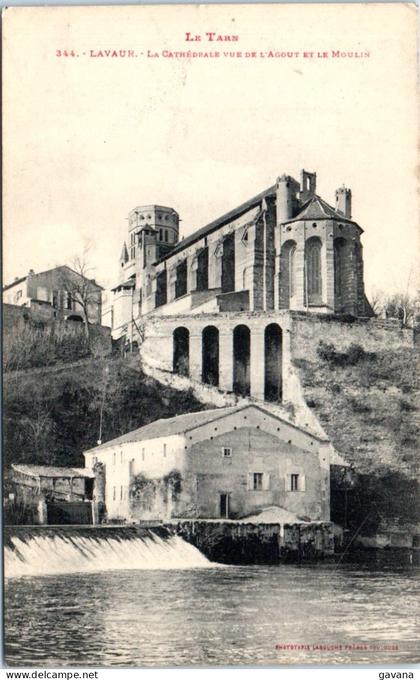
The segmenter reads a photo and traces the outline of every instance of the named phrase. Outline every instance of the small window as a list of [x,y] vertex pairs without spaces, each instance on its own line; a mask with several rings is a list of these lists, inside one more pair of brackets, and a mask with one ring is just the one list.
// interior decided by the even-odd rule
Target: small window
[[120,461],[122,464],[123,460],[123,453],[121,450],[120,455]]
[[159,238],[162,242],[163,236],[163,230],[161,229],[159,229]]
[[299,487],[299,475],[297,474],[291,474],[290,477],[290,490],[293,491],[298,491]]
[[286,475],[286,490],[292,492],[304,492],[306,489],[305,475],[296,473]]
[[113,456],[113,463],[115,466],[116,462],[116,454],[114,451]]
[[92,466],[94,466],[98,461],[98,460],[97,456],[93,456],[92,459]]
[[223,455],[224,458],[228,458],[232,457],[232,448],[230,447],[223,447],[222,451]]
[[164,238],[165,242],[168,242],[168,231],[166,228],[164,231]]
[[167,452],[167,447],[166,442],[163,446],[163,457],[166,458]]
[[120,499],[122,502],[123,498],[123,486],[121,486],[120,489]]
[[114,485],[113,490],[113,499],[115,502],[116,498],[116,488]]
[[252,478],[252,489],[255,490],[262,490],[263,486],[263,474],[261,473],[253,473]]
[[17,291],[17,292],[15,297],[17,302],[22,296],[22,290],[18,290],[20,291]]
[[270,473],[255,473],[255,472],[248,475],[248,490],[255,491],[266,491],[270,489]]
[[145,459],[145,450],[146,449],[142,448],[142,461],[146,460]]

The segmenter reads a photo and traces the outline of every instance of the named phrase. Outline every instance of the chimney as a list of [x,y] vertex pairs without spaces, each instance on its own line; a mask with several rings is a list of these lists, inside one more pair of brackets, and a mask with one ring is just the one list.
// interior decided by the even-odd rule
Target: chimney
[[335,193],[336,203],[336,211],[342,214],[346,219],[351,219],[352,205],[352,197],[351,190],[347,188],[343,184],[343,186],[337,189]]
[[302,203],[304,203],[311,199],[316,193],[316,173],[312,173],[302,169],[301,174],[301,178],[300,199]]

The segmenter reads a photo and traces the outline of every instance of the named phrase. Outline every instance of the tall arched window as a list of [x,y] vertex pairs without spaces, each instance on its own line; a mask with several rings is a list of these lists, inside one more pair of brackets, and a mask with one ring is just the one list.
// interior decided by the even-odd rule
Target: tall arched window
[[279,304],[280,308],[290,308],[290,300],[294,297],[296,290],[296,269],[295,264],[296,246],[296,242],[292,240],[288,240],[283,244],[280,255],[279,300]]
[[343,295],[343,275],[344,255],[344,251],[346,244],[346,240],[340,237],[334,240],[334,292],[336,297],[340,299]]
[[317,238],[310,238],[306,244],[306,274],[307,300],[308,304],[322,304],[322,285],[321,262],[321,241]]
[[295,293],[295,259],[296,245],[290,246],[288,257],[288,269],[289,291],[289,298],[293,297]]

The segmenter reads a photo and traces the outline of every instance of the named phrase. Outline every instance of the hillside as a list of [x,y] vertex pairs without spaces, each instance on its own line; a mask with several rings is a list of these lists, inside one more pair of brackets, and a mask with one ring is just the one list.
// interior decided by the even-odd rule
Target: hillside
[[[306,359],[301,357],[294,360],[307,404],[316,415],[337,450],[353,469],[351,475],[340,467],[332,470],[331,499],[332,520],[356,532],[362,525],[364,534],[373,534],[383,525],[415,523],[420,520],[418,505],[418,461],[416,449],[418,438],[418,386],[415,373],[416,351],[411,347],[371,352],[354,343],[337,351],[333,344],[320,341]],[[95,445],[99,438],[106,441],[157,419],[207,408],[188,391],[179,391],[157,382],[142,372],[138,355],[127,358],[90,359],[72,364],[4,374],[4,462],[6,474],[12,462],[80,466],[84,464],[82,452]]]
[[[306,403],[314,411],[336,449],[353,468],[355,473],[343,476],[342,471],[334,471],[332,488],[333,519],[341,523],[346,523],[343,513],[347,513],[349,525],[356,527],[366,520],[366,529],[375,530],[381,522],[414,522],[419,520],[417,476],[419,467],[417,444],[419,437],[418,417],[419,397],[416,369],[417,353],[416,348],[404,347],[390,350],[380,349],[374,352],[365,351],[360,345],[352,344],[338,352],[333,344],[320,341],[310,360],[300,358],[295,361],[300,377]],[[348,506],[344,511],[343,502]]]
[[106,441],[161,417],[169,417],[191,411],[202,410],[207,407],[195,399],[189,391],[181,392],[162,385],[142,373],[138,356],[134,356],[127,359],[118,358],[97,360],[93,359],[84,362],[43,371],[10,372],[4,376],[4,452],[3,459],[6,471],[12,462],[18,462],[72,466],[84,466],[82,452],[96,444],[99,437],[102,410],[102,441]]

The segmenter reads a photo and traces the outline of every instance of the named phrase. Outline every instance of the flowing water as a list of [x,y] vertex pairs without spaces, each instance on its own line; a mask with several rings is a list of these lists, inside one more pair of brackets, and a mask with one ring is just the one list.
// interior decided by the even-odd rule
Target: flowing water
[[413,663],[419,661],[416,624],[416,608],[418,600],[418,572],[412,569],[375,570],[346,565],[289,566],[224,566],[212,564],[194,548],[177,537],[166,540],[156,537],[123,541],[77,537],[65,538],[58,536],[14,541],[15,550],[6,550],[5,622],[6,662],[11,666],[148,666],[322,663]]

